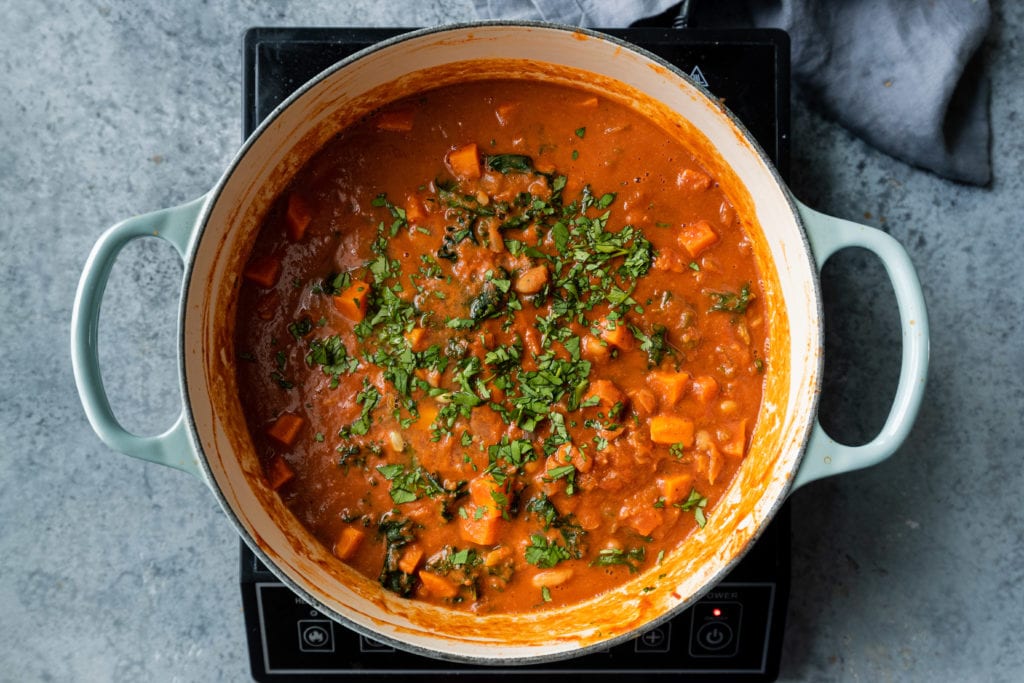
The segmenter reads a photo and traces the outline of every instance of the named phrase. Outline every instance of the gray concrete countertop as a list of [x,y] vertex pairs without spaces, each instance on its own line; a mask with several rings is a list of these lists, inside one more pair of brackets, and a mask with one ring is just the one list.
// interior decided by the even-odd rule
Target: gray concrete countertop
[[[67,345],[72,299],[86,256],[103,229],[121,219],[191,199],[210,189],[240,143],[241,33],[254,25],[427,25],[475,18],[470,1],[174,3],[141,0],[134,2],[7,3],[0,24],[0,551],[0,681],[248,680],[249,670],[238,584],[238,538],[207,489],[184,474],[120,456],[100,443],[85,420],[72,379]],[[881,227],[906,245],[923,281],[932,323],[932,373],[921,415],[906,446],[878,467],[810,485],[793,496],[793,580],[781,680],[1024,680],[1024,287],[1024,209],[1024,9],[1014,2],[995,0],[995,22],[987,44],[986,70],[992,84],[994,182],[986,189],[957,185],[884,156],[798,100],[794,102],[792,185],[797,196],[821,211]],[[100,326],[101,359],[114,408],[128,428],[153,433],[170,424],[181,405],[175,377],[174,326],[182,266],[170,247],[155,240],[132,242],[114,266]],[[822,401],[822,419],[836,437],[865,441],[881,426],[892,393],[899,354],[894,303],[880,267],[861,253],[845,253],[826,268],[824,286],[829,303],[829,390]]]

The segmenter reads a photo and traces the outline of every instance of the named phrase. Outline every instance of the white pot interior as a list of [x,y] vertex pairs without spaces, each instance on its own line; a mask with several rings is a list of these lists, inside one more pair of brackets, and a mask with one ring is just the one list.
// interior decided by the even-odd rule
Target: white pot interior
[[[623,639],[694,602],[722,576],[764,526],[784,498],[812,424],[820,372],[821,334],[816,272],[789,197],[773,170],[717,103],[665,65],[599,36],[546,26],[483,25],[421,32],[395,41],[329,73],[273,115],[248,144],[215,190],[192,260],[183,323],[185,385],[198,443],[206,459],[211,485],[242,534],[288,584],[327,613],[381,640],[444,657],[493,662],[550,659]],[[681,133],[725,187],[754,241],[770,317],[771,336],[763,406],[743,468],[703,529],[655,570],[640,575],[616,590],[579,605],[527,615],[480,616],[399,599],[338,561],[297,522],[265,483],[243,419],[236,389],[233,331],[239,276],[268,205],[306,160],[346,123],[384,102],[440,84],[490,75],[559,79],[621,99]],[[574,78],[572,70],[590,72],[586,79]]]

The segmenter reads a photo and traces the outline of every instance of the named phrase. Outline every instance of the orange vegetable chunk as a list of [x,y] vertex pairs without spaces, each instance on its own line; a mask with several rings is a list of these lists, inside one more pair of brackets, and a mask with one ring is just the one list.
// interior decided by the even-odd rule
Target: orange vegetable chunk
[[626,515],[626,524],[638,532],[641,536],[647,536],[664,522],[662,511],[652,506],[654,505],[650,505],[630,509]]
[[267,431],[267,436],[278,445],[285,448],[289,448],[293,445],[306,421],[300,416],[289,413],[285,413],[280,415]]
[[311,221],[311,214],[308,206],[303,198],[296,192],[292,192],[288,198],[286,214],[287,230],[288,237],[293,241],[300,241],[303,237]]
[[278,490],[294,477],[294,472],[288,463],[281,457],[276,457],[270,463],[268,467],[269,470],[266,475],[270,488],[274,490]]
[[682,396],[689,384],[690,374],[684,371],[652,371],[648,377],[648,383],[660,399],[662,405],[666,407],[674,406]]
[[[482,545],[493,545],[497,539],[501,517],[494,503],[485,507],[479,507],[475,504],[471,504],[466,508],[468,515],[464,518],[460,518],[460,534],[463,540]],[[483,510],[478,519],[477,510]]]
[[366,536],[364,531],[352,526],[347,526],[341,532],[333,548],[333,552],[339,559],[348,560],[352,558],[362,544]]
[[407,132],[412,130],[413,126],[414,111],[411,109],[398,109],[381,112],[377,117],[376,124],[376,128],[381,131],[398,132]]
[[370,284],[360,281],[353,281],[350,287],[340,294],[333,297],[335,308],[344,316],[354,322],[360,322],[365,318],[370,291]]
[[415,327],[404,335],[409,344],[412,351],[417,352],[424,350],[422,342],[426,334],[425,328],[419,327]]
[[745,455],[746,435],[746,419],[734,423],[730,428],[731,438],[719,444],[722,452],[729,456],[741,458]]
[[435,597],[446,599],[455,598],[458,594],[459,590],[459,586],[446,578],[434,573],[423,570],[418,573],[419,577],[424,589],[431,595]]
[[406,201],[405,208],[407,224],[414,225],[422,223],[427,217],[427,213],[423,205],[415,195],[409,195]]
[[507,500],[506,492],[507,488],[504,484],[499,484],[492,476],[484,475],[471,480],[468,487],[471,500],[475,505],[493,510],[499,515],[503,506],[502,500]]
[[596,397],[598,400],[597,406],[605,411],[607,416],[613,417],[611,410],[617,404],[624,405],[626,399],[625,395],[613,381],[604,379],[597,379],[590,383],[583,402],[591,402]]
[[436,419],[440,409],[434,400],[421,400],[417,407],[419,417],[414,424],[419,428],[426,430],[430,429]]
[[717,382],[713,377],[704,375],[695,377],[692,383],[692,392],[697,399],[703,403],[706,403],[713,399],[717,396],[719,387]]
[[657,401],[655,395],[652,391],[645,389],[640,389],[630,393],[630,401],[633,409],[639,417],[645,417],[654,413],[657,406]]
[[702,252],[717,242],[719,238],[706,220],[700,220],[695,223],[683,226],[680,231],[677,238],[680,245],[684,247],[692,257],[696,258]]
[[398,564],[399,569],[406,574],[411,574],[415,571],[424,555],[424,551],[418,545],[411,545],[405,549],[400,558]]
[[476,143],[470,143],[461,147],[452,150],[447,157],[447,163],[454,174],[461,179],[478,179],[481,175],[481,170],[478,149]]
[[680,443],[685,447],[691,447],[694,442],[694,426],[693,421],[687,418],[671,415],[658,415],[651,418],[650,423],[650,438],[654,443],[668,445]]
[[248,280],[262,287],[267,288],[273,287],[276,283],[280,275],[281,269],[281,264],[280,259],[274,256],[265,256],[263,257],[256,257],[249,262],[243,272],[243,277]]
[[620,321],[612,325],[611,321],[605,321],[601,326],[601,338],[610,345],[615,347],[623,351],[630,351],[634,346],[635,338],[630,330]]
[[681,473],[664,477],[661,481],[662,496],[664,497],[666,504],[670,505],[685,500],[688,496],[692,488],[692,475],[685,473]]
[[610,359],[611,350],[606,342],[603,342],[594,336],[586,335],[582,339],[582,355],[587,359],[593,362],[602,362]]

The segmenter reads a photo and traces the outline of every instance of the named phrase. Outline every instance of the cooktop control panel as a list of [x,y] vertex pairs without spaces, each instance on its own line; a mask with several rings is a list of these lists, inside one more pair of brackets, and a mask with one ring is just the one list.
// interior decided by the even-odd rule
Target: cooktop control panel
[[397,680],[437,680],[452,675],[484,671],[500,680],[531,675],[534,682],[543,673],[584,676],[588,678],[614,676],[617,681],[642,671],[644,678],[706,673],[763,674],[768,670],[770,631],[777,586],[772,582],[723,582],[681,616],[659,625],[632,640],[593,654],[556,663],[510,668],[469,666],[414,655],[359,634],[323,615],[262,568],[254,569],[254,579],[243,592],[255,605],[246,605],[246,612],[255,614],[253,637],[257,637],[261,645],[258,680],[282,680],[295,677],[328,675],[338,680],[362,680],[372,671],[375,676],[393,676]]

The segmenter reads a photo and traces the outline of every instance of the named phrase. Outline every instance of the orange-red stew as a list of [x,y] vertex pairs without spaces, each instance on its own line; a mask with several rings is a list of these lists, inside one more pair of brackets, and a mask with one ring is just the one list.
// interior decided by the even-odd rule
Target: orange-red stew
[[758,272],[741,221],[716,181],[674,137],[625,106],[583,90],[536,82],[497,80],[448,86],[395,103],[343,131],[306,166],[268,214],[244,273],[235,338],[242,405],[268,481],[301,522],[342,561],[401,595],[485,613],[523,611],[581,601],[650,568],[714,515],[714,505],[742,462],[761,401],[766,333]]

